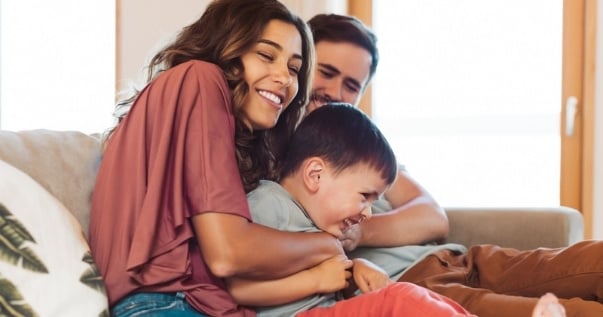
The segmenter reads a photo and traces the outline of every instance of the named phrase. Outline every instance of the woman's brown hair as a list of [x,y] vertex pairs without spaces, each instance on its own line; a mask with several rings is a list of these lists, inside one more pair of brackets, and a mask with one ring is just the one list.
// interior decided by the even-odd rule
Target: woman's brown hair
[[[233,96],[233,108],[237,117],[236,138],[236,152],[240,173],[245,189],[249,191],[257,186],[259,180],[265,178],[274,179],[278,165],[290,137],[301,118],[310,93],[314,62],[314,49],[312,36],[306,23],[287,9],[279,0],[214,0],[208,6],[200,18],[188,26],[184,27],[173,42],[154,55],[147,68],[147,83],[153,80],[159,73],[182,63],[192,60],[202,60],[216,64],[223,70]],[[283,112],[274,128],[262,131],[250,131],[239,119],[236,111],[246,98],[249,88],[243,77],[244,70],[240,57],[250,50],[257,42],[268,23],[274,19],[293,24],[301,34],[303,63],[298,75],[299,89],[291,103]],[[132,105],[139,92],[118,104],[118,107]]]

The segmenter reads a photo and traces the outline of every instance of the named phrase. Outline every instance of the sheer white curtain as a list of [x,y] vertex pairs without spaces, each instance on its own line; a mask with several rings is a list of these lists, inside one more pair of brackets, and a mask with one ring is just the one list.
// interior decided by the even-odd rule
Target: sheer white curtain
[[394,1],[374,0],[374,26],[379,38],[381,61],[373,83],[373,116],[394,147],[399,159],[420,182],[445,206],[555,206],[559,204],[560,128],[562,1],[456,0],[418,0]]

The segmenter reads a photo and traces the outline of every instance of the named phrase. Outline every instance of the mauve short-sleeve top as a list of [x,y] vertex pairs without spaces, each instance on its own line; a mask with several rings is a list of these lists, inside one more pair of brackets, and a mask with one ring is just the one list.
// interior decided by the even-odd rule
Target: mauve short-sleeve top
[[234,134],[235,126],[230,91],[222,71],[217,65],[201,61],[188,61],[162,73],[143,90],[127,115],[108,141],[97,177],[93,195],[90,228],[90,243],[94,258],[106,285],[111,306],[131,292],[184,292],[189,303],[198,310],[213,316],[254,316],[253,311],[237,305],[225,289],[222,280],[212,275],[205,264],[192,227],[191,217],[206,212],[219,212],[239,215],[250,220],[250,215],[235,156]]

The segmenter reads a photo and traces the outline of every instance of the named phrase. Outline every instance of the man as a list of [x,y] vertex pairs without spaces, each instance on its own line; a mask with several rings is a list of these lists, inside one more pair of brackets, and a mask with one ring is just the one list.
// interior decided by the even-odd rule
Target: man
[[[374,33],[355,17],[331,14],[320,14],[307,21],[313,33],[316,50],[317,66],[314,79],[311,102],[308,106],[308,112],[330,101],[345,102],[357,106],[361,98],[377,68],[378,60],[378,50]],[[357,246],[380,247],[421,244],[438,240],[447,236],[449,228],[448,220],[444,211],[425,189],[406,172],[402,167],[396,181],[385,195],[386,200],[377,205],[382,206],[389,212],[376,214],[371,220],[351,231],[343,241],[346,250],[354,250]]]
[[[563,249],[541,249],[522,251],[490,245],[474,245],[468,250],[463,246],[455,244],[437,245],[427,243],[447,236],[449,228],[445,213],[428,192],[402,168],[396,181],[385,194],[385,199],[373,204],[373,217],[347,231],[342,241],[351,258],[362,257],[380,266],[395,280],[413,282],[453,299],[478,316],[486,317],[531,316],[540,296],[552,292],[558,295],[569,316],[603,316],[603,304],[597,300],[603,297],[603,290],[600,286],[603,279],[603,262],[600,257],[603,252],[603,241],[584,241]],[[378,59],[375,35],[355,17],[330,14],[319,14],[308,21],[314,37],[318,64],[314,80],[312,101],[308,108],[309,112],[328,101],[339,101],[357,104],[376,70]]]

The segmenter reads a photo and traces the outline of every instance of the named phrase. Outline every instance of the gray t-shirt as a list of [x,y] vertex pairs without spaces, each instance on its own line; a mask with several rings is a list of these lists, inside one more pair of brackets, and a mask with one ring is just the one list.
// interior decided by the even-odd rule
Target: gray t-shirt
[[[261,181],[259,187],[247,195],[252,218],[254,222],[284,231],[303,232],[315,232],[320,231],[311,221],[303,207],[298,204],[289,193],[277,183],[270,181]],[[466,248],[458,244],[446,244],[442,245],[414,245],[386,248],[358,248],[348,254],[350,258],[364,258],[383,268],[393,280],[398,280],[404,272],[430,254],[443,249],[448,249],[460,252],[466,252]],[[311,296],[293,303],[279,306],[256,308],[257,315],[261,317],[270,316],[293,316],[297,313],[319,306],[330,306],[340,299],[340,293],[334,294],[324,294]],[[375,201],[372,210],[374,214],[391,210],[391,206],[384,200]]]
[[[261,181],[260,186],[256,189],[247,195],[252,218],[254,222],[284,231],[303,232],[316,232],[320,231],[312,222],[302,207],[277,183],[270,181]],[[272,316],[293,316],[298,313],[319,306],[332,306],[340,297],[339,293],[314,295],[285,305],[256,308],[257,316],[261,317]]]

